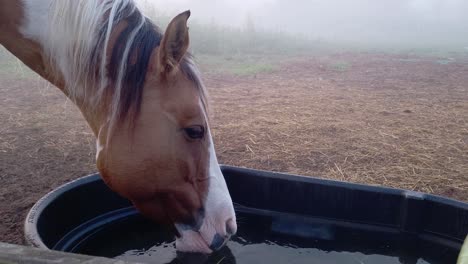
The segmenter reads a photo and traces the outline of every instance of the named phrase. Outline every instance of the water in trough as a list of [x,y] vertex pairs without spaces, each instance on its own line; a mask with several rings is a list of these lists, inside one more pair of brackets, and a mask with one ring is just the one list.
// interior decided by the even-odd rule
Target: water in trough
[[456,263],[456,252],[408,238],[402,239],[401,235],[381,234],[377,235],[371,232],[359,231],[330,224],[306,224],[296,219],[275,221],[274,217],[255,214],[238,212],[239,224],[238,234],[221,250],[211,255],[192,254],[176,252],[174,238],[170,232],[157,225],[136,215],[103,228],[81,242],[73,251],[86,254],[110,257],[131,261],[149,263],[251,263],[255,264],[266,263],[279,263],[336,264],[340,263],[363,264],[426,264]]

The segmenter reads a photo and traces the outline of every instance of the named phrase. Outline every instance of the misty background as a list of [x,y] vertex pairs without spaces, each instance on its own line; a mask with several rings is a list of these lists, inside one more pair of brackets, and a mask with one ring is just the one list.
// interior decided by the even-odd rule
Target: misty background
[[188,9],[192,10],[191,24],[211,26],[211,31],[220,30],[240,30],[258,34],[263,33],[274,34],[278,37],[285,35],[296,38],[295,42],[302,40],[313,42],[325,42],[333,44],[348,45],[376,48],[399,48],[446,49],[457,52],[468,52],[468,1],[462,0],[329,0],[218,0],[138,0],[142,10],[150,15],[154,19],[164,21],[182,11]]

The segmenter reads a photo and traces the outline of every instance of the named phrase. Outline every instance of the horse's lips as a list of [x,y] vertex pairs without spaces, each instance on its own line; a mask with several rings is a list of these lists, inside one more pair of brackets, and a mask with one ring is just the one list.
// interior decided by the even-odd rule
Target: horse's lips
[[176,249],[179,251],[184,252],[188,252],[201,253],[210,254],[213,252],[210,248],[208,244],[203,238],[200,233],[190,230],[183,230],[185,231],[180,231],[181,237],[176,238]]

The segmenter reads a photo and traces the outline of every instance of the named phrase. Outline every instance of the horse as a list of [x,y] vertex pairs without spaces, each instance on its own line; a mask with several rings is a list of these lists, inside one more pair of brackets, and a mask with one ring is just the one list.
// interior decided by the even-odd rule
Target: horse
[[187,25],[191,11],[185,11],[172,19],[164,33],[149,19],[143,15],[133,0],[0,0],[0,43],[27,66],[62,91],[80,110],[96,139],[96,166],[104,182],[115,192],[131,201],[139,212],[152,220],[170,225],[176,233],[176,249],[183,252],[195,252],[210,253],[221,248],[237,230],[236,217],[232,201],[218,162],[209,126],[207,93],[199,72],[189,51],[189,33]]

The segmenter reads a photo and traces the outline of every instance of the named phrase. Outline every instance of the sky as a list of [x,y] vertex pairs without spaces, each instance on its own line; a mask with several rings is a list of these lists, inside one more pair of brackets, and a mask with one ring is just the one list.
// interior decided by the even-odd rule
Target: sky
[[252,20],[257,28],[273,31],[284,31],[317,39],[345,41],[387,42],[420,42],[432,43],[455,42],[459,45],[468,45],[468,0],[164,0],[139,0],[153,6],[157,11],[172,16],[189,8],[192,12],[191,19],[204,23],[213,23],[236,27],[245,27],[248,18]]

